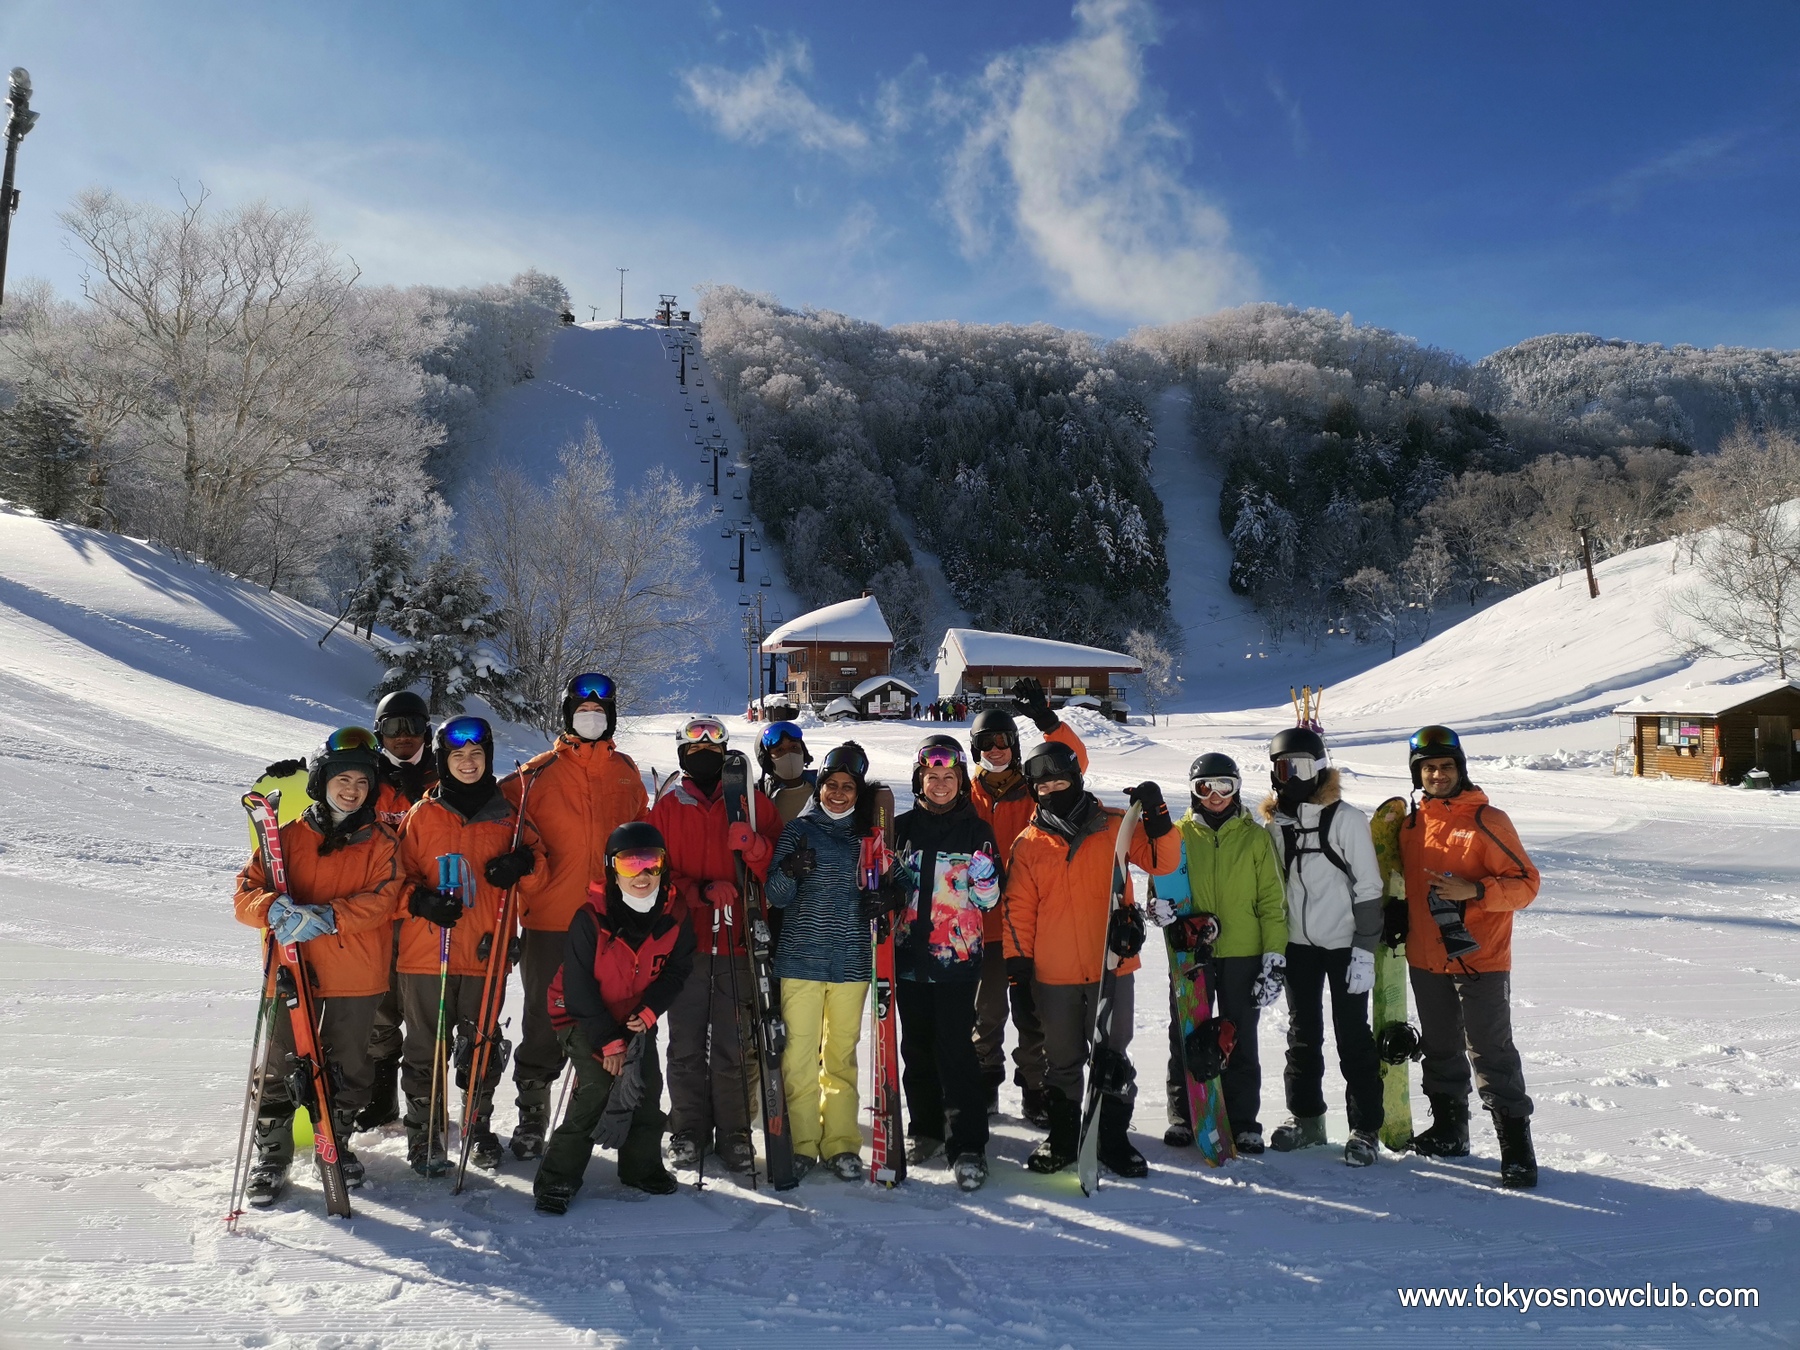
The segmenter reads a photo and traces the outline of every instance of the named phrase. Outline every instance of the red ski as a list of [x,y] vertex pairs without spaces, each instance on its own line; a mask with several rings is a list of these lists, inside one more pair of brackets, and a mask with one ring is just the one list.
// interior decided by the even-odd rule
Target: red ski
[[[872,1017],[874,1022],[871,1107],[873,1119],[869,1180],[891,1188],[906,1178],[906,1156],[902,1129],[897,1020],[895,997],[896,955],[891,916],[885,915],[873,922]],[[873,894],[880,886],[881,874],[890,863],[894,812],[893,793],[884,787],[877,794],[877,829],[862,841],[861,880],[863,889]]]

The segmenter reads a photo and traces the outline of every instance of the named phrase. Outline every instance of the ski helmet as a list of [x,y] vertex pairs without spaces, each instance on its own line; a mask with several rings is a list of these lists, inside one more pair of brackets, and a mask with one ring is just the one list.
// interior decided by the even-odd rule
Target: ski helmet
[[1190,766],[1188,774],[1191,795],[1197,801],[1202,795],[1201,784],[1208,780],[1231,779],[1234,784],[1232,796],[1241,790],[1242,776],[1238,765],[1234,759],[1220,752],[1208,752],[1197,757]]
[[661,875],[655,904],[646,913],[654,913],[665,907],[670,890],[668,872],[666,843],[662,834],[655,826],[643,821],[630,821],[619,826],[608,836],[605,847],[606,893],[609,910],[615,901],[623,903],[618,882],[618,858],[622,855],[644,857],[651,854],[661,855]]
[[778,721],[767,725],[759,735],[757,745],[757,762],[765,775],[773,775],[773,747],[784,739],[790,739],[799,744],[806,764],[813,762],[810,750],[806,748],[802,728],[792,721]]
[[[382,698],[375,709],[374,726],[379,739],[383,735],[406,734],[425,736],[430,728],[429,708],[424,697],[409,689],[392,691]],[[398,727],[390,728],[384,733],[384,724],[392,719],[405,719],[408,725],[403,733]]]
[[1078,792],[1083,790],[1083,778],[1080,763],[1073,749],[1061,742],[1046,740],[1034,749],[1023,765],[1023,775],[1035,787],[1042,783],[1062,779],[1069,781],[1072,788]]
[[957,802],[971,790],[967,756],[960,742],[948,735],[934,734],[923,740],[916,753],[912,777],[912,790],[916,798],[922,793],[924,772],[927,767],[956,767],[959,787]]
[[855,782],[860,794],[866,783],[869,761],[865,750],[857,742],[849,741],[834,748],[826,754],[818,778],[820,785],[833,774],[841,772],[849,774]]
[[1409,740],[1409,767],[1414,789],[1422,788],[1421,764],[1428,759],[1451,758],[1457,765],[1460,785],[1468,786],[1468,778],[1466,753],[1456,732],[1447,726],[1433,725],[1420,728]]
[[565,687],[561,710],[565,733],[573,734],[573,715],[578,706],[586,702],[598,702],[606,715],[606,729],[601,739],[610,739],[615,729],[616,721],[616,685],[610,676],[597,673],[583,673],[572,678]]
[[484,778],[494,778],[494,744],[491,726],[484,718],[464,715],[455,717],[439,726],[434,734],[432,747],[437,776],[442,783],[456,781],[449,767],[449,757],[452,750],[472,744],[480,746],[484,753]]
[[972,753],[979,759],[981,752],[981,743],[985,737],[1003,738],[1017,756],[1019,748],[1019,735],[1016,721],[1010,712],[1001,707],[989,707],[977,713],[970,726],[970,744]]
[[373,731],[357,726],[347,726],[334,731],[312,757],[309,765],[307,792],[314,802],[326,803],[326,784],[336,775],[349,771],[361,771],[367,776],[372,798],[380,783],[378,741]]

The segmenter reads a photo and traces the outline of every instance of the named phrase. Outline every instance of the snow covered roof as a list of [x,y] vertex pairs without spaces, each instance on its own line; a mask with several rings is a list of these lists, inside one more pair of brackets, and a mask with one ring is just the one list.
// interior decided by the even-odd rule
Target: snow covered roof
[[1708,684],[1650,692],[1620,705],[1613,710],[1616,715],[1686,715],[1714,717],[1783,689],[1800,688],[1800,684],[1779,677],[1725,684]]
[[765,638],[760,649],[765,652],[792,650],[797,643],[835,642],[892,644],[893,637],[876,599],[871,595],[832,604],[799,616],[778,627]]
[[949,628],[938,656],[939,669],[951,663],[962,668],[1051,667],[1100,670],[1125,673],[1140,673],[1142,668],[1134,658],[1116,651],[1034,637],[965,628]]
[[907,682],[894,675],[876,675],[868,678],[857,684],[851,692],[850,698],[859,700],[880,689],[890,685],[897,686],[916,697],[919,691]]

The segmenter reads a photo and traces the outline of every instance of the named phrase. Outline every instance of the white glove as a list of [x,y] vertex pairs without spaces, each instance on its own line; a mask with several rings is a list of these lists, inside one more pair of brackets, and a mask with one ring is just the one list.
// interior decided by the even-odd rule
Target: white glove
[[1147,917],[1159,928],[1166,928],[1175,922],[1178,916],[1175,902],[1160,896],[1152,896],[1144,906]]
[[1345,979],[1346,992],[1351,995],[1368,994],[1373,988],[1375,980],[1375,960],[1373,952],[1353,947]]
[[1278,952],[1264,953],[1262,970],[1253,982],[1252,993],[1257,1008],[1267,1008],[1274,1004],[1281,996],[1285,980],[1285,954]]

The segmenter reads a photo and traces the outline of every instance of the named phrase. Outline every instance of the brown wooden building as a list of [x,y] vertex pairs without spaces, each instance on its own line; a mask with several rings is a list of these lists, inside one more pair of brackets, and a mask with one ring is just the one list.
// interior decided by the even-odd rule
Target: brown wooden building
[[1615,716],[1630,720],[1633,771],[1636,776],[1660,777],[1717,784],[1739,784],[1752,769],[1763,769],[1777,786],[1800,778],[1800,753],[1796,753],[1795,735],[1800,731],[1800,687],[1788,680],[1765,679],[1731,684],[1701,685],[1644,695],[1614,709]]
[[762,642],[761,651],[785,658],[787,691],[796,705],[821,710],[838,696],[848,696],[872,677],[889,674],[894,640],[876,599],[867,595],[806,613],[778,627]]
[[1042,684],[1053,707],[1061,707],[1076,699],[1121,722],[1130,710],[1123,676],[1141,674],[1142,666],[1130,656],[1110,650],[1047,639],[964,628],[947,629],[936,662],[939,698],[967,701],[974,710],[988,705],[1010,706],[1010,687],[1023,676],[1032,676]]

